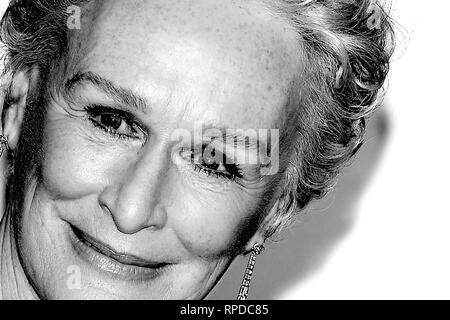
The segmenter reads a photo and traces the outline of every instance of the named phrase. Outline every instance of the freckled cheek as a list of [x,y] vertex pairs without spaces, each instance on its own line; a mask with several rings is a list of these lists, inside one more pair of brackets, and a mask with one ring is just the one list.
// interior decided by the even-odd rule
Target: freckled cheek
[[257,204],[256,198],[247,195],[243,198],[232,192],[221,194],[197,191],[194,192],[185,190],[182,197],[182,202],[177,203],[171,208],[169,212],[173,213],[173,226],[178,236],[184,244],[192,252],[199,256],[206,257],[219,255],[229,250],[235,245],[241,226],[253,211]]

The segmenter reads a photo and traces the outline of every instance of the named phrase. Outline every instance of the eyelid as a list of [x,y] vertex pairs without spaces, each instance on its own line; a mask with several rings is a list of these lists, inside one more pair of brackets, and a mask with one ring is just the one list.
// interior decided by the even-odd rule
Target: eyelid
[[223,178],[232,181],[236,181],[234,180],[241,178],[237,176],[229,173],[225,171],[218,171],[206,168],[198,164],[195,164],[194,167],[195,170],[203,173],[209,176],[213,175],[217,177],[215,178]]
[[224,155],[228,162],[227,163],[239,165],[240,164],[248,163],[249,164],[257,164],[260,155],[255,153],[248,149],[234,146],[232,143],[228,143],[220,138],[215,138],[213,137],[201,146],[203,152],[206,147],[210,147],[214,149]]
[[103,105],[91,104],[86,107],[86,110],[92,113],[97,113],[95,114],[100,115],[106,113],[114,113],[121,116],[122,117],[127,120],[134,123],[139,124],[139,122],[137,118],[132,114],[131,114],[127,111],[122,110],[118,108]]
[[[103,114],[113,114],[117,115],[127,122],[131,127],[136,126],[138,130],[135,131],[141,132],[144,135],[143,139],[147,140],[148,133],[146,129],[142,126],[137,118],[132,114],[127,111],[122,110],[117,108],[108,106],[95,104],[92,104],[85,107],[86,112],[88,113],[90,117],[94,116],[95,117],[99,116]],[[117,135],[137,139],[141,138],[140,137],[124,134],[116,133]],[[97,124],[100,126],[102,125],[99,123]],[[107,133],[114,134],[109,132]],[[92,121],[94,120],[89,120]]]
[[[229,170],[216,170],[209,168],[203,165],[204,161],[203,154],[204,148],[202,148],[202,152],[195,151],[195,149],[189,148],[182,148],[181,153],[180,151],[182,157],[190,162],[196,172],[204,174],[208,176],[214,176],[232,181],[243,179],[243,174],[242,170],[238,165],[234,163],[230,163],[221,161],[220,165],[224,166],[227,169],[226,166],[233,165],[238,173],[227,171]],[[223,152],[218,151],[222,155],[227,159],[229,159]]]

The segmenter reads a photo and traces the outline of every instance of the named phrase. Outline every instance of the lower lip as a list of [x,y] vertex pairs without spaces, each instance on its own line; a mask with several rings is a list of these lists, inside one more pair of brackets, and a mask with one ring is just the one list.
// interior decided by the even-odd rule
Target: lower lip
[[156,279],[167,269],[169,265],[157,268],[143,267],[124,264],[113,259],[96,250],[78,238],[78,237],[70,227],[70,236],[73,247],[75,251],[85,262],[115,279],[137,282],[142,282]]

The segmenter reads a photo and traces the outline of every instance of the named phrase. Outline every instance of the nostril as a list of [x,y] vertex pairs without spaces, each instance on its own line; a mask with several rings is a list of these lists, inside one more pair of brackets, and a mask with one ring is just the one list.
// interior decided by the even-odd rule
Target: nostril
[[112,215],[111,211],[108,206],[104,204],[100,204],[100,206],[103,212],[107,215],[112,217]]
[[168,215],[166,210],[164,206],[160,203],[154,208],[153,213],[150,217],[149,221],[147,223],[148,227],[153,228],[151,229],[157,230],[162,229],[167,223],[168,219]]
[[114,207],[119,191],[119,187],[111,187],[111,186],[103,189],[100,193],[98,197],[98,203],[101,208],[105,213],[106,214],[112,216],[112,211]]

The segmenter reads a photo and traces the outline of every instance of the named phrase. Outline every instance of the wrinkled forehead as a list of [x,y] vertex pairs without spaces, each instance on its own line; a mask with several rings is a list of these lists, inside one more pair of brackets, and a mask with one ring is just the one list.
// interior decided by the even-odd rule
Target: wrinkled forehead
[[[101,69],[102,75],[124,87],[131,88],[145,94],[154,93],[152,100],[164,100],[169,96],[181,95],[194,97],[196,103],[215,103],[222,106],[235,106],[247,111],[249,119],[254,118],[254,114],[264,112],[268,119],[273,118],[286,105],[288,93],[301,68],[299,44],[295,33],[286,22],[274,14],[259,1],[207,0],[190,1],[186,0],[109,0],[92,2],[86,7],[87,13],[83,19],[82,28],[74,34],[72,46],[79,48],[77,60],[82,67],[88,69]],[[259,126],[268,126],[266,122]]]

